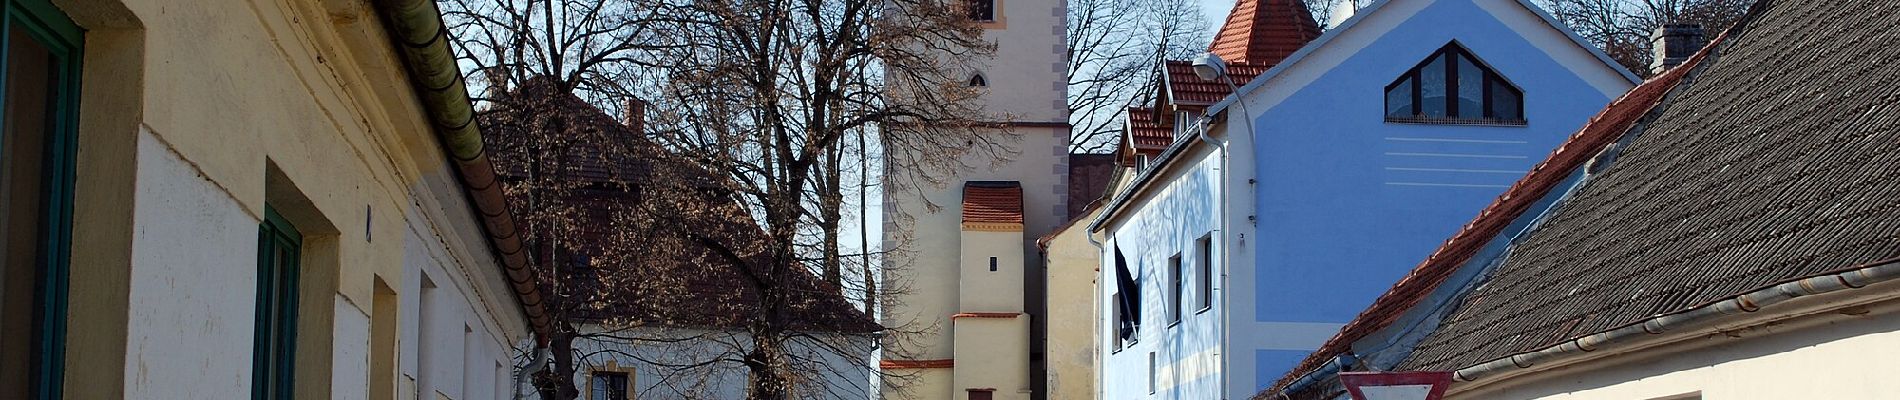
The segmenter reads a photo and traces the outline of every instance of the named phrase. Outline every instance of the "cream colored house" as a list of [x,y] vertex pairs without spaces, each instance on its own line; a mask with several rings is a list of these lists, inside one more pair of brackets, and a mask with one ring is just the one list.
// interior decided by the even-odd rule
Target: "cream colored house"
[[1043,384],[1043,264],[1034,240],[1069,220],[1068,139],[1063,27],[1067,4],[1060,0],[984,0],[974,7],[990,12],[972,16],[985,28],[985,38],[997,44],[993,58],[979,62],[966,81],[983,89],[981,100],[987,113],[1010,116],[995,133],[1001,142],[1014,144],[1008,160],[998,163],[978,159],[970,164],[982,166],[951,178],[942,187],[885,191],[883,248],[892,252],[884,266],[886,286],[902,288],[903,295],[879,313],[884,326],[917,334],[887,336],[881,368],[891,379],[882,384],[885,398],[950,399],[1039,399]]
[[[1900,74],[1889,66],[1900,61],[1900,4],[1875,0],[1828,2],[1762,1],[1699,53],[1660,45],[1659,54],[1694,55],[1612,103],[1305,362],[1257,398],[1340,399],[1339,371],[1450,371],[1453,377],[1446,399],[1887,399],[1900,394],[1900,365],[1892,362],[1900,353],[1900,209]],[[1694,43],[1669,37],[1684,31],[1673,27],[1662,30],[1658,44]]]
[[431,2],[424,0],[232,0],[183,2],[159,0],[5,0],[4,130],[5,270],[0,315],[10,332],[0,339],[0,399],[508,399],[513,392],[516,358],[530,345],[539,310],[531,281],[510,237],[511,222],[491,190],[479,138],[467,124],[470,109]]
[[1099,322],[1094,316],[1098,314],[1097,281],[1100,251],[1086,237],[1085,225],[1100,214],[1100,207],[1091,207],[1086,214],[1038,241],[1043,249],[1047,287],[1046,298],[1049,305],[1047,345],[1048,368],[1045,376],[1048,399],[1059,400],[1093,399],[1099,397],[1095,389],[1098,337]]

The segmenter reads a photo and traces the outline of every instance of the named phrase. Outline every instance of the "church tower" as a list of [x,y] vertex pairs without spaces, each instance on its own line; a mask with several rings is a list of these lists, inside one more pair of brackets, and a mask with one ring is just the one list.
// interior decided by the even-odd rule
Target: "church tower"
[[[885,383],[885,398],[950,399],[1043,399],[1043,269],[1036,240],[1069,219],[1068,162],[1069,127],[1066,100],[1065,0],[972,0],[972,16],[985,28],[985,39],[997,45],[993,58],[984,61],[961,80],[982,88],[981,104],[992,115],[1010,114],[1011,121],[1000,121],[994,134],[1017,136],[1000,142],[1014,144],[1014,156],[1002,163],[972,162],[977,168],[949,178],[943,187],[906,190],[885,184],[884,248],[899,250],[888,257],[886,281],[906,285],[902,296],[882,312],[885,324],[924,332],[887,339],[887,346],[904,351],[887,353],[880,366],[901,382]],[[925,200],[942,207],[928,211]]]

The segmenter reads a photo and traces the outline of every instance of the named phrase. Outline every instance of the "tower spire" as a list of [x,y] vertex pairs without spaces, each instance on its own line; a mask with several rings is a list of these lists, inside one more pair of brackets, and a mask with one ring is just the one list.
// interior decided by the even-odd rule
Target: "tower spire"
[[1231,63],[1268,66],[1278,63],[1307,43],[1320,35],[1320,29],[1303,2],[1298,0],[1238,0],[1227,19],[1210,44],[1209,51]]

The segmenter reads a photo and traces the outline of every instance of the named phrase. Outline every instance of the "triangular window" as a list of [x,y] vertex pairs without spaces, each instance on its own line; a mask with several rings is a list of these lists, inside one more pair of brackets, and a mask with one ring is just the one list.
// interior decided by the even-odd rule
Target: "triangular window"
[[973,74],[969,80],[968,85],[972,87],[987,87],[987,80],[982,74],[978,73],[979,74]]
[[1521,125],[1525,123],[1522,91],[1506,80],[1464,48],[1453,42],[1438,50],[1421,63],[1397,78],[1385,88],[1386,119],[1390,122],[1419,123],[1468,123]]

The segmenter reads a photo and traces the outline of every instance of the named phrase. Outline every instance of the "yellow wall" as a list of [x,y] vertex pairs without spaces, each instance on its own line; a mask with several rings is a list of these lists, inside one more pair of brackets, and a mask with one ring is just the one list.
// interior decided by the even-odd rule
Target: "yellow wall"
[[1563,365],[1540,366],[1496,379],[1456,384],[1447,399],[1669,399],[1723,399],[1889,399],[1900,393],[1900,362],[1900,302],[1894,299],[1900,285],[1891,282],[1838,293],[1799,299],[1766,308],[1756,314],[1740,314],[1733,319],[1756,319],[1745,323],[1691,329],[1675,334],[1644,338],[1637,348],[1592,355],[1594,359]]
[[1097,294],[1096,278],[1100,252],[1086,237],[1086,225],[1101,213],[1097,208],[1051,238],[1045,247],[1047,294],[1049,309],[1047,315],[1047,351],[1048,369],[1046,384],[1049,400],[1069,400],[1092,399],[1095,395],[1096,336]]

